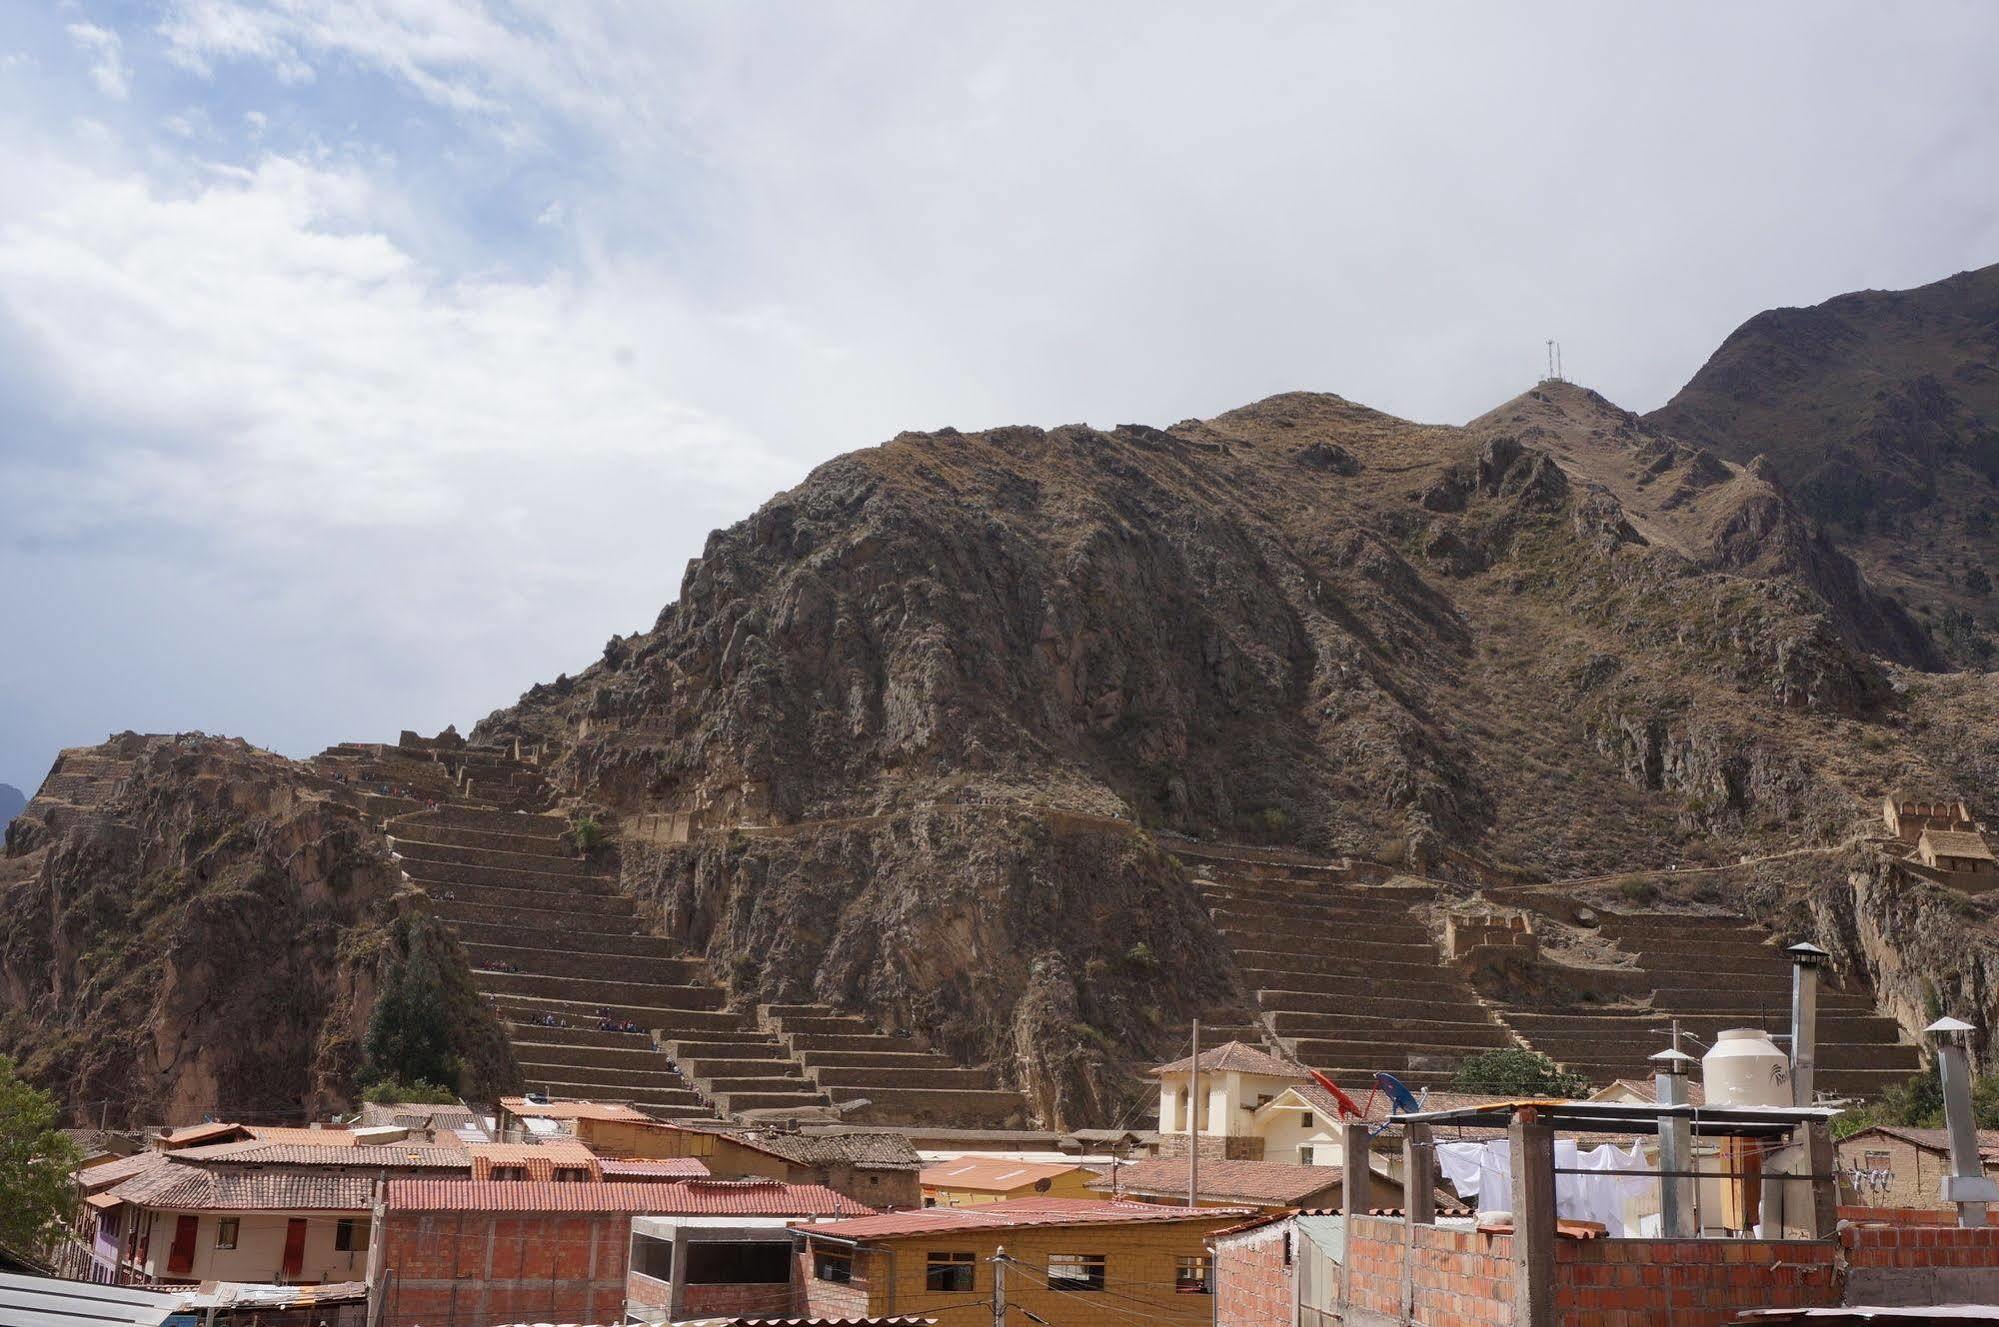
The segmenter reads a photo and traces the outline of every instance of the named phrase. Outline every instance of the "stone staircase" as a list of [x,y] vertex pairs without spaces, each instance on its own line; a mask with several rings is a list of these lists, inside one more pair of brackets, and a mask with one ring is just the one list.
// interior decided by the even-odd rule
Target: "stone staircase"
[[[1665,1030],[1673,1021],[1708,1045],[1722,1028],[1751,1026],[1787,1034],[1790,1015],[1790,965],[1767,931],[1746,919],[1668,913],[1597,912],[1600,932],[1638,960],[1637,971],[1619,970],[1620,984],[1639,991],[1649,988],[1649,1009],[1585,1007],[1507,1009],[1503,1016],[1531,1047],[1601,1084],[1616,1078],[1649,1080],[1652,1070],[1645,1057],[1669,1044]],[[1901,1042],[1896,1020],[1876,1014],[1871,991],[1834,989],[1826,972],[1819,991],[1815,1089],[1842,1095],[1873,1097],[1921,1068],[1919,1048]],[[1698,1056],[1701,1045],[1684,1048]]]
[[[1492,1016],[1462,973],[1443,962],[1427,926],[1411,909],[1436,897],[1430,886],[1368,882],[1354,866],[1236,848],[1176,844],[1172,848],[1187,866],[1218,930],[1233,948],[1238,967],[1254,991],[1262,1023],[1284,1051],[1337,1079],[1363,1084],[1384,1069],[1412,1087],[1445,1086],[1464,1057],[1517,1044],[1507,1029]],[[1213,1045],[1230,1038],[1261,1040],[1227,1027],[1204,1028],[1203,1041]]]
[[[725,1011],[722,992],[706,980],[702,963],[679,953],[673,942],[638,932],[632,903],[586,860],[570,854],[563,822],[551,816],[455,803],[401,814],[387,823],[391,844],[405,873],[431,895],[434,913],[453,926],[470,959],[477,988],[498,1010],[529,1088],[554,1096],[625,1102],[665,1119],[709,1118],[715,1111],[651,1039],[700,1029],[736,1027],[741,1017]],[[645,1034],[604,1031],[605,1020],[636,1023]]]
[[990,1069],[965,1067],[907,1037],[885,1033],[858,1017],[822,1004],[760,1005],[759,1019],[810,1080],[836,1104],[853,1106],[852,1118],[872,1123],[927,1124],[947,1123],[967,1127],[1026,1127],[1033,1119],[1028,1103],[1016,1092],[999,1087]]

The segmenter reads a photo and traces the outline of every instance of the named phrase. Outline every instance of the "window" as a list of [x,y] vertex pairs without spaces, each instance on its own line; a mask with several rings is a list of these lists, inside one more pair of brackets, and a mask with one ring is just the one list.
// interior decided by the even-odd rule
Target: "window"
[[337,1251],[364,1252],[370,1248],[370,1221],[357,1218],[343,1218],[337,1222],[335,1234],[335,1247]]
[[781,1242],[765,1241],[707,1241],[690,1243],[687,1247],[687,1283],[700,1285],[789,1284],[792,1274],[792,1245],[786,1240]]
[[814,1267],[814,1278],[821,1281],[845,1284],[854,1281],[851,1254],[818,1248],[815,1252]]
[[1052,1289],[1060,1291],[1102,1291],[1105,1286],[1105,1254],[1049,1254],[1047,1279]]
[[1314,1145],[1307,1144],[1298,1147],[1299,1163],[1303,1165],[1314,1165]]
[[218,1222],[214,1248],[232,1250],[237,1249],[240,1226],[240,1218],[222,1218]]
[[632,1243],[631,1271],[662,1281],[670,1281],[672,1277],[672,1261],[673,1245],[671,1240],[635,1234]]
[[1185,1294],[1211,1294],[1209,1258],[1205,1256],[1181,1256],[1176,1259],[1175,1292]]
[[588,1181],[589,1175],[587,1168],[561,1166],[554,1168],[551,1173],[551,1180],[558,1182],[575,1182]]
[[527,1178],[525,1165],[496,1165],[491,1167],[489,1174],[489,1178],[494,1181],[521,1181]]
[[926,1270],[926,1289],[935,1292],[972,1292],[975,1285],[975,1256],[972,1252],[931,1251],[927,1253]]

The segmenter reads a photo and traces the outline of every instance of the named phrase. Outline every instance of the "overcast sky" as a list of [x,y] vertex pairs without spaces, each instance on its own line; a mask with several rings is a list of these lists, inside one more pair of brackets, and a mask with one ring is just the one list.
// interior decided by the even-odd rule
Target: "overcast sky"
[[1747,315],[1860,287],[1906,287],[1999,259],[1999,4],[1662,5],[1004,3],[600,4],[579,0],[0,1],[0,779],[33,790],[58,749],[123,729],[224,731],[288,753],[475,720],[534,682],[589,663],[609,635],[649,626],[706,537],[828,457],[914,427],[1177,421],[1289,389],[1323,389],[1420,420],[1460,422],[1532,384],[1550,335],[1563,339],[1570,375],[1639,410],[1658,406]]

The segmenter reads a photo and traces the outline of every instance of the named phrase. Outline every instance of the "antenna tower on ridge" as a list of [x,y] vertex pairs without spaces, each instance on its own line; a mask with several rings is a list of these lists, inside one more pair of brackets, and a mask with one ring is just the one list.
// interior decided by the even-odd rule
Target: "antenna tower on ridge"
[[1546,342],[1547,352],[1547,375],[1544,381],[1559,382],[1565,381],[1562,372],[1561,349],[1558,341],[1549,338]]

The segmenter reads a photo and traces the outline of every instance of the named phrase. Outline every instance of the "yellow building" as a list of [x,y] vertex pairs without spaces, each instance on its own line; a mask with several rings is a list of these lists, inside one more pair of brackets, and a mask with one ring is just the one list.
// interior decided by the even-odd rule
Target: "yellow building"
[[918,1209],[799,1229],[807,1315],[816,1318],[910,1315],[933,1318],[943,1327],[985,1327],[992,1322],[996,1284],[1021,1319],[1077,1327],[1082,1324],[1128,1327],[1133,1320],[1203,1327],[1212,1320],[1212,1284],[1206,1238],[1250,1215],[1248,1208],[1202,1209],[1036,1197],[967,1207]]
[[1096,1176],[1084,1167],[1073,1163],[1033,1163],[1002,1158],[969,1156],[928,1166],[920,1174],[924,1207],[958,1207],[1031,1197],[1095,1198],[1087,1186]]

